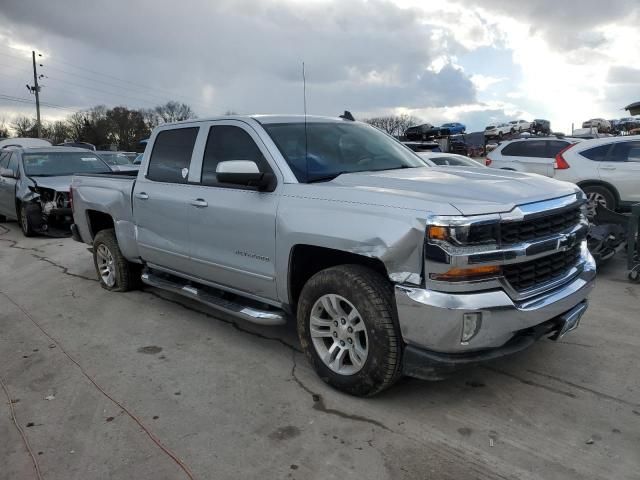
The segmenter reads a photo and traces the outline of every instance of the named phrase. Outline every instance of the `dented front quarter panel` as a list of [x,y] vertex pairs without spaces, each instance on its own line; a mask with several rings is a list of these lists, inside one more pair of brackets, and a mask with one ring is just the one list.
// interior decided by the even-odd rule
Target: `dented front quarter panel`
[[295,245],[309,245],[334,249],[378,259],[385,265],[389,278],[396,283],[412,283],[417,285],[421,283],[423,247],[427,216],[435,210],[440,214],[454,215],[460,213],[448,203],[435,204],[421,199],[390,195],[386,192],[370,189],[365,192],[328,184],[288,184],[285,189],[279,205],[276,228],[277,243],[276,262],[278,296],[286,303],[289,297],[288,278],[290,255]]

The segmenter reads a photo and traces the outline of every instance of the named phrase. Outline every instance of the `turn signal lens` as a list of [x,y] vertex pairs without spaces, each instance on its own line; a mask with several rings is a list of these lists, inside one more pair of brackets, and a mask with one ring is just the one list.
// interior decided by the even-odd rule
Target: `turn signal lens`
[[477,279],[481,277],[493,276],[501,273],[501,269],[500,266],[480,266],[482,267],[464,268],[453,268],[442,274],[431,274],[430,278],[434,280],[445,281],[460,281]]
[[428,231],[428,237],[431,239],[436,239],[446,241],[449,237],[449,230],[447,227],[439,226],[429,226]]

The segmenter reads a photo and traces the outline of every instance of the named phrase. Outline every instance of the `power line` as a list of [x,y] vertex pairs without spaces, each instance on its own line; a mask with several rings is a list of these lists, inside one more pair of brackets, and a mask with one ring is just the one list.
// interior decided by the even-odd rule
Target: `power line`
[[80,88],[91,90],[105,94],[115,96],[117,96],[138,102],[146,103],[154,106],[156,105],[153,101],[129,96],[120,93],[103,90],[92,87],[86,85],[80,84],[63,79],[55,77],[48,77],[49,80],[55,80],[61,82]]
[[148,85],[141,84],[117,77],[112,75],[78,66],[73,64],[56,58],[50,59],[48,57],[47,61],[51,61],[61,63],[65,65],[97,75],[101,77],[106,77],[125,83],[136,86],[145,90],[154,90],[158,92],[162,92],[164,96],[165,95],[169,95],[172,97],[182,97],[186,99],[191,102],[195,100],[183,95],[178,95],[174,93],[167,90],[161,89],[157,87],[151,87]]
[[[43,68],[49,68],[94,82],[101,83],[113,87],[121,89],[131,89],[122,85],[118,85],[100,80],[81,75],[77,73],[67,71],[57,67],[49,65],[50,62],[64,64],[76,69],[88,72],[99,77],[107,77],[117,81],[138,87],[138,90],[143,88],[143,92],[138,91],[132,93],[140,94],[157,98],[163,101],[167,101],[175,98],[180,99],[180,97],[188,102],[200,105],[199,101],[190,98],[186,96],[178,94],[156,87],[151,87],[148,85],[141,84],[124,79],[105,73],[78,66],[60,59],[46,57],[46,63]],[[0,54],[5,56],[20,60],[29,60],[21,57],[0,51]],[[82,88],[89,88],[102,93],[106,93],[113,95],[126,96],[123,95],[96,89],[84,86],[76,85]],[[163,94],[161,96],[147,92],[153,91]],[[125,96],[136,101],[141,101],[141,99]],[[144,100],[148,103],[153,103],[158,101]],[[66,80],[58,79],[61,82]]]
[[[13,96],[0,93],[0,100],[4,100],[19,103],[23,103],[33,105],[33,100],[26,98]],[[74,112],[78,110],[76,109],[46,102],[39,102],[44,106],[51,108],[71,111]]]

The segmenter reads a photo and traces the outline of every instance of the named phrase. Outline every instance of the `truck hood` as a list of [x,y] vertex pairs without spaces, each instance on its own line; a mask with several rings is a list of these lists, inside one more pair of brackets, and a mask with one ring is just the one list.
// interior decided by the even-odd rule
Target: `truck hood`
[[69,192],[72,179],[71,175],[66,176],[62,176],[40,177],[37,176],[29,177],[30,180],[36,183],[38,187],[48,188],[60,192]]
[[534,174],[492,169],[481,167],[460,167],[453,169],[449,167],[428,167],[376,172],[361,172],[341,175],[327,184],[366,190],[413,198],[436,203],[448,203],[464,215],[475,215],[507,212],[520,205],[569,195],[579,190],[575,185]]

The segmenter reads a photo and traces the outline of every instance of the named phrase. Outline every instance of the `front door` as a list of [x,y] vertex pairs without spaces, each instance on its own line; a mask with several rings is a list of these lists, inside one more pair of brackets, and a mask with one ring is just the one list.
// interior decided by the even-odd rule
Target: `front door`
[[180,272],[189,273],[189,200],[192,195],[187,184],[189,170],[199,127],[176,127],[161,130],[152,141],[153,146],[144,176],[140,176],[135,185],[133,195],[133,210],[137,228],[137,240],[141,256],[146,262]]
[[276,213],[280,196],[278,186],[271,191],[259,191],[251,188],[217,182],[216,167],[220,162],[234,160],[247,160],[255,162],[262,172],[279,173],[266,148],[254,130],[244,122],[229,120],[210,122],[203,153],[201,172],[197,178],[198,186],[192,184],[189,189],[192,203],[189,210],[191,246],[190,250],[192,271],[202,279],[266,299],[276,299],[275,266],[275,249]]
[[625,203],[630,202],[635,203],[640,201],[640,140],[632,140],[613,143],[607,155],[599,164],[599,174],[601,179],[615,186],[620,196],[620,200]]
[[[17,180],[14,178],[4,176],[0,176],[0,215],[8,216],[12,218],[16,216],[15,196],[16,184]],[[0,168],[13,170],[17,176],[18,169],[18,158],[16,153],[6,152],[0,156]]]

